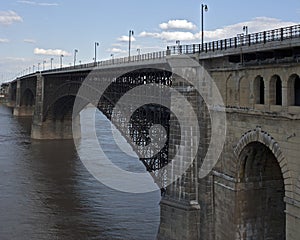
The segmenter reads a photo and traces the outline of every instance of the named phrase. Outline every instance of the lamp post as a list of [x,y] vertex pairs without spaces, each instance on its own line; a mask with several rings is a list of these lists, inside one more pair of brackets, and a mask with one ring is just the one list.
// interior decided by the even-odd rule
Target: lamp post
[[176,40],[176,42],[178,50],[178,54],[180,54],[181,53],[180,48],[180,40]]
[[97,59],[97,47],[101,44],[99,42],[95,42],[95,52],[94,61],[96,65]]
[[114,54],[109,55],[111,56],[112,60],[112,64],[114,64]]
[[34,74],[35,69],[35,65],[33,65],[33,69],[32,67],[33,71]]
[[45,65],[46,61],[44,59],[43,64],[43,72],[45,69]]
[[51,71],[53,67],[53,62],[54,58],[52,58],[50,59],[51,65]]
[[64,56],[62,53],[60,56],[60,67],[61,69],[63,65],[62,61]]
[[244,35],[248,35],[248,26],[243,26],[243,32],[246,34]]
[[204,50],[204,11],[207,12],[208,10],[208,6],[204,4],[201,4],[201,18],[202,34],[201,45],[201,49]]
[[38,70],[39,72],[40,64],[40,63],[38,63]]
[[141,50],[140,48],[137,49],[138,55],[138,60],[140,60]]
[[130,57],[131,53],[130,55],[131,51],[131,39],[134,34],[134,31],[133,30],[129,30],[129,58],[128,59],[130,63]]
[[76,56],[78,52],[78,50],[76,48],[74,51],[74,68],[76,64]]

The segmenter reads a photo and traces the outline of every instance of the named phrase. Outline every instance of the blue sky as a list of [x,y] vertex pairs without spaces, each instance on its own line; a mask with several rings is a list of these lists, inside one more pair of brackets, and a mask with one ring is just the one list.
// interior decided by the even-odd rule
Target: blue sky
[[63,63],[65,67],[73,62],[74,49],[78,49],[77,61],[84,63],[93,61],[94,53],[94,42],[100,42],[97,60],[109,59],[112,53],[116,57],[128,56],[128,30],[134,30],[134,38],[132,44],[132,55],[137,53],[137,48],[141,49],[141,54],[154,51],[165,50],[167,45],[174,45],[176,40],[180,40],[181,44],[200,43],[200,7],[201,3],[207,4],[209,9],[205,14],[205,40],[207,41],[234,36],[242,31],[242,26],[247,25],[250,33],[300,23],[300,0],[281,1],[261,0],[244,1],[240,0],[208,0],[204,2],[193,0],[109,0],[105,1],[99,0],[1,0],[0,11],[0,82],[13,78],[19,73],[35,65],[36,71],[38,63],[46,62],[44,68],[50,68],[50,59],[54,58],[53,65],[59,67],[59,55],[64,54]]

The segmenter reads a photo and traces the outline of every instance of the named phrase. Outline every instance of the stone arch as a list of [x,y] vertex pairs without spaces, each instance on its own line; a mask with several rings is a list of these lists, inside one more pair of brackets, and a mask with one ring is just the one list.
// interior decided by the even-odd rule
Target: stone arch
[[[262,131],[261,127],[257,127],[256,129],[252,130],[249,131],[242,136],[234,150],[234,153],[237,159],[240,155],[243,149],[249,144],[255,142],[259,142],[265,145],[273,153],[279,164],[281,168],[282,173],[285,180],[285,185],[290,185],[292,184],[291,179],[291,175],[287,165],[287,161],[283,154],[279,145],[271,135],[264,131]],[[238,173],[240,168],[239,162],[236,169],[236,173]],[[237,180],[241,177],[237,176]]]
[[269,91],[270,105],[282,105],[282,81],[279,75],[273,75],[270,80]]
[[263,77],[260,75],[258,75],[254,80],[253,85],[254,103],[255,104],[265,104],[265,85]]
[[235,153],[238,158],[238,162],[236,172],[236,177],[238,182],[236,192],[236,198],[238,202],[236,210],[236,215],[237,223],[236,227],[241,239],[267,239],[284,240],[286,236],[286,215],[285,213],[286,205],[284,201],[286,184],[285,180],[289,172],[283,168],[284,161],[284,157],[278,144],[268,133],[264,132],[259,128],[250,131],[243,136],[235,150]]
[[242,107],[249,107],[250,91],[249,92],[250,86],[248,79],[244,77],[241,77],[239,81],[239,106]]
[[288,97],[287,101],[289,106],[300,106],[300,78],[298,74],[293,74],[289,77],[287,85]]

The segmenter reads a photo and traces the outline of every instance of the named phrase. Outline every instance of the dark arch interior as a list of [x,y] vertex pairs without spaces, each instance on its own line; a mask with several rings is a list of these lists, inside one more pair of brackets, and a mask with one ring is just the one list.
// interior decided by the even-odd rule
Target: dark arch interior
[[260,78],[259,82],[260,80],[259,93],[260,98],[259,100],[259,104],[263,104],[265,103],[264,96],[264,89],[265,89],[264,85],[264,81],[262,77],[260,77]]
[[294,85],[295,101],[295,106],[300,106],[300,79],[298,75],[295,79]]
[[26,89],[23,94],[21,100],[21,106],[31,106],[35,105],[35,98],[33,93],[30,89]]
[[238,192],[238,198],[240,202],[238,205],[238,222],[239,232],[242,232],[242,239],[260,239],[285,240],[285,223],[284,182],[280,167],[274,154],[264,145],[258,142],[254,142],[246,146],[240,155],[241,166],[240,173],[241,188]]
[[282,105],[282,84],[281,80],[277,75],[276,84],[276,105]]

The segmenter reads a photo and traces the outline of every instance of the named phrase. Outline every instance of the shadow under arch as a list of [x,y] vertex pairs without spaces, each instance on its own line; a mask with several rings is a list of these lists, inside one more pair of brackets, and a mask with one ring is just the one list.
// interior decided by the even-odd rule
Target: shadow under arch
[[34,94],[31,89],[28,88],[24,90],[22,94],[21,101],[21,106],[34,106],[35,104],[35,98]]
[[241,239],[268,239],[283,240],[286,236],[286,218],[285,211],[286,205],[284,200],[285,196],[285,187],[291,180],[289,171],[287,170],[286,161],[278,143],[266,132],[262,131],[259,126],[255,129],[250,131],[243,135],[235,149],[234,152],[238,160],[236,166],[236,177],[237,181],[236,198],[236,230]]

